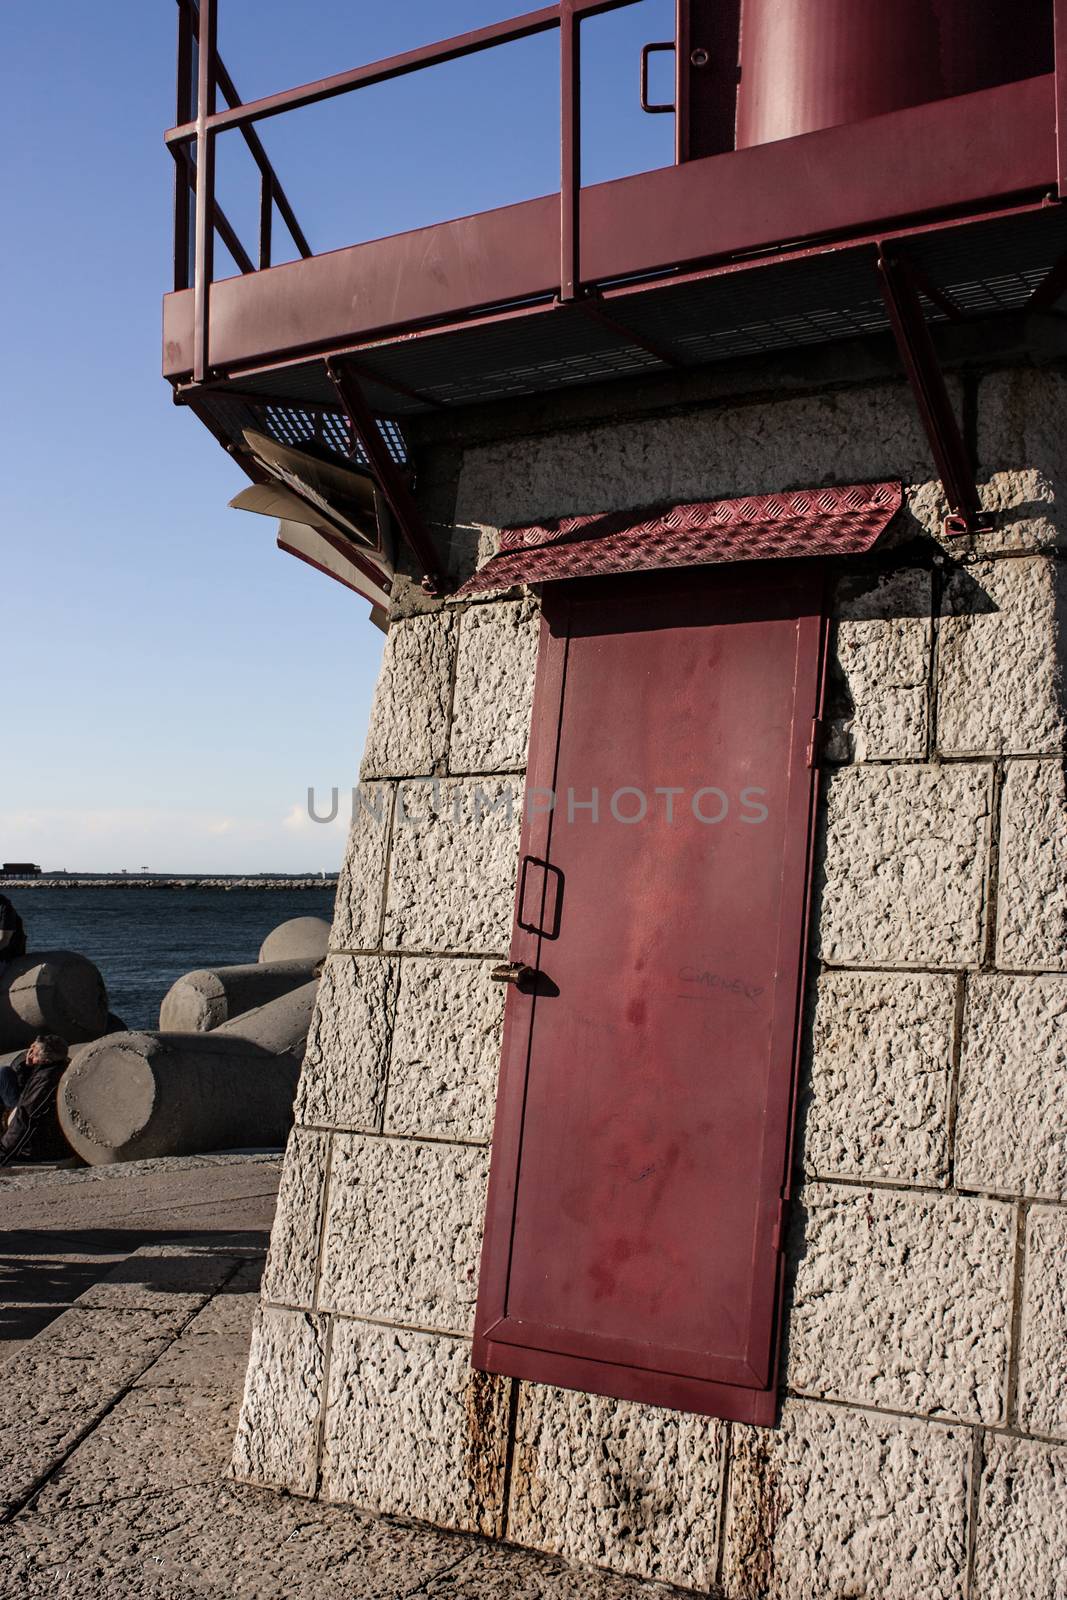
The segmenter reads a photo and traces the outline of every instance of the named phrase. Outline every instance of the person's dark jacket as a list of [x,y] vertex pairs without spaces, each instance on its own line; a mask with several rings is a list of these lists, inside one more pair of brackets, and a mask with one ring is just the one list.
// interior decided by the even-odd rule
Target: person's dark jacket
[[18,1158],[43,1162],[63,1159],[71,1156],[71,1150],[62,1134],[58,1121],[57,1096],[59,1083],[69,1062],[65,1061],[31,1067],[23,1061],[12,1064],[21,1081],[19,1099],[0,1138],[0,1167]]
[[0,962],[19,958],[26,953],[26,938],[24,926],[18,912],[7,897],[0,893]]

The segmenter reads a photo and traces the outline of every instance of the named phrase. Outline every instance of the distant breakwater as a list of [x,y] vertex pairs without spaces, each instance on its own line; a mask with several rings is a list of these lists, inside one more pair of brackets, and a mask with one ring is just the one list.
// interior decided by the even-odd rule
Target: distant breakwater
[[54,877],[10,878],[0,877],[0,893],[11,888],[20,890],[35,889],[72,890],[85,889],[174,890],[225,891],[229,890],[324,891],[336,889],[338,877],[276,878],[247,877],[237,878],[203,877],[161,877],[128,875],[113,877]]

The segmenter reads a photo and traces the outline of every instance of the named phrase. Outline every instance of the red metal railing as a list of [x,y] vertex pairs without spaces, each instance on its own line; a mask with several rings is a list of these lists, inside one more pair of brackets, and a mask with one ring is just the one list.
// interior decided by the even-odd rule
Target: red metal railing
[[[238,128],[260,172],[259,268],[270,266],[272,213],[276,205],[302,257],[313,255],[253,125],[280,114],[554,29],[560,30],[561,154],[559,292],[562,300],[574,300],[580,284],[579,217],[581,182],[581,23],[584,19],[640,3],[636,0],[567,0],[283,92],[243,103],[217,52],[218,0],[179,0],[179,58],[177,124],[164,137],[177,165],[175,205],[175,289],[194,289],[194,381],[202,381],[207,371],[210,288],[214,274],[214,240],[220,238],[243,274],[257,269],[215,196],[215,141],[220,133]],[[227,109],[216,109],[219,90],[227,102]]]

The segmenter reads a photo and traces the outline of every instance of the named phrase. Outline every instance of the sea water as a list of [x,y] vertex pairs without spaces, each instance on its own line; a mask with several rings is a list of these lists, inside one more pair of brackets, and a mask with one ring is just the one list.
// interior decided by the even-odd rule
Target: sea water
[[332,919],[334,889],[186,889],[118,888],[20,889],[13,887],[5,891],[24,921],[29,951],[59,949],[81,953],[98,965],[107,986],[110,1009],[132,1029],[157,1029],[161,1002],[168,989],[182,975],[198,968],[254,962],[265,936],[281,922],[301,915]]

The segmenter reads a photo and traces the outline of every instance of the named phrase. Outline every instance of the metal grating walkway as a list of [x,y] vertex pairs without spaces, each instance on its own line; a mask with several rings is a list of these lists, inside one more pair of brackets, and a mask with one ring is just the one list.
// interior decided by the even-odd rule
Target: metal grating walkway
[[[764,258],[663,283],[614,285],[595,303],[613,326],[573,305],[544,304],[366,346],[356,353],[368,402],[373,410],[397,420],[379,423],[395,461],[408,459],[401,430],[404,416],[564,390],[568,388],[888,332],[889,321],[879,288],[873,242],[787,259]],[[931,324],[1019,312],[1067,248],[1067,216],[1061,207],[934,231],[898,242],[900,251],[938,292],[923,299]],[[319,358],[232,380],[225,388],[201,389],[198,401],[226,437],[237,443],[246,427],[258,428],[289,445],[314,440],[347,455],[349,427]]]

